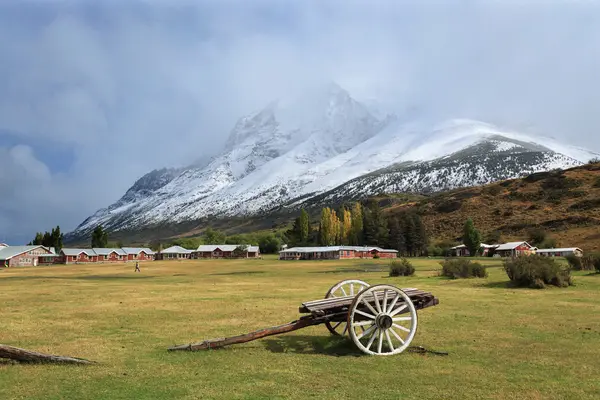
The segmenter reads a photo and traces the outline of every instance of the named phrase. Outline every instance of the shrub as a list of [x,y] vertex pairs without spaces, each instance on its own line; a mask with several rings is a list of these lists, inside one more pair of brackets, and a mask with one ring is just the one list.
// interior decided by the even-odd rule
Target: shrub
[[453,279],[464,278],[472,278],[474,277],[483,278],[487,277],[487,271],[485,267],[479,263],[466,259],[449,259],[440,263],[442,266],[442,275]]
[[596,188],[600,188],[600,176],[596,178],[593,184],[593,187]]
[[583,265],[582,258],[572,254],[567,256],[566,257],[570,267],[574,270],[579,271],[583,270]]
[[547,237],[547,232],[546,232],[542,229],[538,228],[534,228],[529,230],[528,235],[528,243],[532,245],[532,246],[541,247],[541,244],[546,241]]
[[451,213],[455,211],[460,210],[462,206],[462,202],[461,201],[453,200],[449,200],[441,203],[436,206],[436,211],[442,213]]
[[575,179],[564,176],[553,176],[546,179],[542,182],[541,187],[545,190],[566,190],[578,187],[583,183]]
[[439,257],[444,255],[444,250],[441,248],[435,245],[431,245],[427,247],[427,255],[433,257]]
[[600,199],[596,198],[597,199],[589,199],[581,201],[570,206],[569,209],[572,210],[578,211],[579,210],[590,210],[600,208]]
[[540,248],[547,249],[558,248],[556,239],[551,237],[547,237],[544,241],[540,243],[538,247]]
[[373,257],[373,259],[379,259],[380,258],[379,254],[375,254]]
[[592,254],[586,255],[581,258],[582,269],[585,270],[596,270],[596,272],[600,273],[600,254],[596,253],[597,254]]
[[510,280],[520,287],[543,288],[547,285],[553,285],[559,287],[566,287],[572,284],[572,280],[569,267],[562,265],[553,258],[536,255],[524,256],[509,259],[504,261],[504,268]]
[[415,274],[415,269],[412,265],[405,257],[399,260],[395,260],[391,262],[390,266],[389,277],[407,276],[411,276]]
[[483,192],[486,194],[493,196],[496,196],[502,193],[502,187],[498,185],[492,185],[494,186],[489,186],[485,188],[484,188]]

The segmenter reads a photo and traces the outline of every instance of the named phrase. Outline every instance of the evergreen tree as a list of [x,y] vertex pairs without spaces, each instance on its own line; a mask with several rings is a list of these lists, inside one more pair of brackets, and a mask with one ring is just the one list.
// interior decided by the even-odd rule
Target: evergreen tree
[[400,256],[406,256],[406,238],[405,233],[398,217],[394,216],[388,220],[389,234],[388,247],[398,250]]
[[302,218],[298,217],[294,220],[294,222],[291,229],[290,229],[286,232],[286,236],[288,240],[288,244],[290,247],[294,247],[302,244],[301,239],[301,219]]
[[52,239],[52,243],[51,247],[54,247],[57,253],[62,249],[63,245],[63,235],[60,230],[60,228],[58,225],[52,230],[51,235]]
[[50,231],[52,232],[48,232],[40,233],[42,232],[37,232],[34,239],[28,245],[41,245],[49,248],[54,247],[56,252],[60,251],[63,245],[63,235],[60,231],[60,227],[58,226]]
[[42,245],[43,239],[43,235],[41,232],[37,232],[33,241],[29,243],[31,244],[29,245]]
[[469,251],[471,257],[473,257],[479,252],[481,243],[481,235],[479,231],[474,227],[474,224],[471,218],[468,218],[464,225],[463,232],[463,242]]
[[103,248],[107,247],[108,241],[108,233],[103,229],[102,225],[100,225],[96,227],[92,233],[91,243],[91,247],[94,248]]
[[376,231],[374,223],[372,217],[370,208],[364,207],[362,215],[363,219],[363,224],[362,222],[363,227],[362,234],[363,245],[375,245]]
[[46,231],[43,236],[41,244],[46,247],[51,247],[53,239],[51,233]]
[[370,200],[366,208],[363,209],[363,222],[364,244],[377,246],[386,244],[388,239],[388,230],[387,223],[379,205],[376,201]]
[[360,202],[356,202],[352,207],[351,216],[351,226],[349,238],[349,244],[352,245],[357,246],[362,244],[363,220],[363,213],[362,206]]
[[414,220],[409,213],[404,213],[402,216],[402,225],[404,230],[406,245],[406,254],[409,256],[415,256],[417,249],[418,242],[417,233],[417,228]]
[[415,228],[415,233],[414,246],[415,256],[422,256],[426,252],[429,241],[427,235],[424,225],[420,216],[416,213],[412,213],[411,218],[413,219]]

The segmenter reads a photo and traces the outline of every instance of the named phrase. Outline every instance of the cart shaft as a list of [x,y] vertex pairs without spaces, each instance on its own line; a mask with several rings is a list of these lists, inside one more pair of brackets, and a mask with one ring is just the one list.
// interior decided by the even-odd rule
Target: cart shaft
[[321,324],[325,322],[325,318],[316,318],[311,315],[309,316],[305,316],[297,320],[282,325],[266,328],[252,332],[232,337],[211,339],[196,343],[175,346],[168,349],[170,351],[182,350],[195,351],[222,347],[234,344],[238,344],[253,341],[264,337],[281,334],[301,329],[310,326]]

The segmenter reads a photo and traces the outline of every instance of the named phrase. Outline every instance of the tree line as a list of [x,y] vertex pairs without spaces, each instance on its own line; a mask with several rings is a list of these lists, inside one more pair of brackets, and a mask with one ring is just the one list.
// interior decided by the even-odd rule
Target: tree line
[[56,226],[56,228],[54,228],[49,232],[47,231],[43,233],[37,232],[33,240],[28,243],[28,245],[41,245],[47,247],[54,247],[58,253],[63,246],[63,235],[60,230],[60,226]]
[[426,253],[429,240],[423,222],[417,213],[410,211],[385,216],[376,200],[370,200],[365,203],[358,202],[348,205],[343,205],[337,210],[327,207],[322,208],[318,224],[311,223],[309,215],[306,210],[302,209],[300,215],[296,218],[291,229],[286,232],[286,236],[289,247],[304,246],[330,246],[339,245],[360,246],[364,245],[384,247],[398,250],[400,256],[420,256]]
[[[63,241],[64,235],[61,233],[60,226],[57,226],[49,232],[47,231],[43,233],[37,232],[33,240],[28,243],[28,245],[41,245],[49,248],[54,247],[57,254],[63,247]],[[91,248],[123,247],[120,242],[113,243],[109,243],[108,238],[108,234],[100,224],[93,230],[91,237]]]

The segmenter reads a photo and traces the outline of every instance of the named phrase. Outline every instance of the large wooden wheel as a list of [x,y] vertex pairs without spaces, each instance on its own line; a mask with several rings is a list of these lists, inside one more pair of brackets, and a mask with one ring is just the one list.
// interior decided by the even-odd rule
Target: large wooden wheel
[[417,313],[414,305],[407,294],[401,290],[391,285],[377,285],[366,288],[356,296],[348,311],[348,319],[349,335],[357,347],[366,354],[375,355],[392,355],[401,353],[408,347],[413,339],[417,329]]
[[[370,286],[368,283],[360,280],[344,280],[337,283],[329,289],[324,298],[330,298],[348,296],[354,296]],[[332,322],[328,321],[325,324],[327,328],[333,335],[342,336],[346,334],[347,330],[347,321]]]

